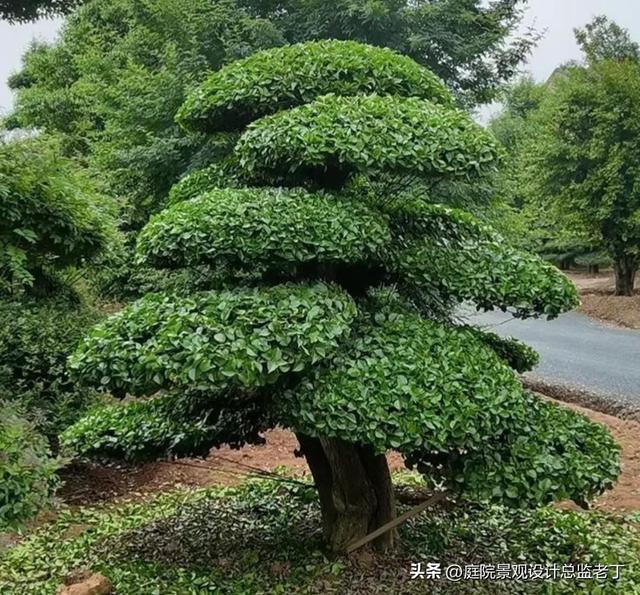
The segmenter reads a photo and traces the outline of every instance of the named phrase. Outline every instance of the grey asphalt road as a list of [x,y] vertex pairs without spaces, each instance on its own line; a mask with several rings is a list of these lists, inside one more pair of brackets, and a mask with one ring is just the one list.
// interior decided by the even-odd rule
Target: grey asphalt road
[[576,313],[568,313],[554,320],[536,319],[519,320],[501,312],[474,313],[465,310],[461,313],[469,323],[485,328],[505,337],[512,336],[525,342],[537,350],[540,355],[540,364],[533,372],[527,373],[531,378],[551,384],[564,385],[634,405],[640,407],[640,330],[628,330],[602,324]]

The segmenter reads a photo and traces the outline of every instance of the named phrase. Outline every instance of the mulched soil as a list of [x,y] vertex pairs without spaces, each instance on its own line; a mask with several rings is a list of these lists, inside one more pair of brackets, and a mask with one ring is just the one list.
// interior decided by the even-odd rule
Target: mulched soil
[[[107,466],[95,465],[72,465],[63,472],[64,485],[59,494],[60,499],[71,505],[89,505],[134,499],[157,492],[168,490],[178,485],[197,487],[216,485],[228,486],[237,484],[244,476],[256,474],[262,471],[270,472],[278,468],[285,467],[296,474],[307,473],[307,467],[303,458],[296,457],[294,453],[298,447],[297,439],[290,431],[274,430],[265,434],[266,444],[259,446],[249,446],[239,450],[224,448],[212,451],[206,459],[150,463],[136,466],[128,465]],[[568,403],[566,406],[583,413],[595,421],[606,425],[621,446],[623,471],[615,487],[599,498],[593,507],[604,511],[624,513],[640,510],[640,442],[637,438],[640,434],[640,422],[621,419]],[[396,453],[389,453],[388,458],[392,470],[404,468],[401,457]]]

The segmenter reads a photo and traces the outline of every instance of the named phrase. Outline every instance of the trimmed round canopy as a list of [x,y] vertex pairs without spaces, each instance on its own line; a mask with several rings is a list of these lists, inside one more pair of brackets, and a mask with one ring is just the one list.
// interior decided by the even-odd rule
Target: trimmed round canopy
[[447,176],[452,177],[480,173],[493,167],[499,156],[498,142],[461,111],[420,99],[377,95],[350,97],[327,95],[312,103],[264,118],[252,124],[241,137],[236,147],[236,154],[244,177],[260,184],[300,185],[310,178],[325,186],[338,186],[354,173],[389,172],[421,177]]
[[369,209],[362,203],[321,193],[312,194],[302,190],[258,189],[227,189],[214,190],[188,201],[180,203],[153,217],[139,237],[138,252],[140,259],[155,266],[174,267],[194,266],[201,264],[223,264],[242,270],[268,270],[276,272],[290,272],[310,261],[321,263],[357,263],[380,260],[378,254],[390,241],[390,234],[383,214]]
[[414,96],[440,103],[452,105],[452,97],[442,82],[431,72],[414,61],[391,50],[349,41],[317,41],[266,50],[231,64],[210,75],[203,84],[190,95],[178,113],[177,120],[187,128],[207,132],[239,130],[255,120],[282,110],[308,103],[323,95],[330,93],[346,96],[376,93],[380,95]]
[[356,313],[355,305],[349,296],[337,287],[319,283],[311,286],[290,284],[264,288],[204,292],[188,297],[149,294],[96,327],[80,346],[70,360],[71,369],[85,382],[120,394],[151,395],[162,389],[190,389],[213,394],[228,390],[249,391],[274,383],[284,375],[300,372],[331,354],[349,332]]

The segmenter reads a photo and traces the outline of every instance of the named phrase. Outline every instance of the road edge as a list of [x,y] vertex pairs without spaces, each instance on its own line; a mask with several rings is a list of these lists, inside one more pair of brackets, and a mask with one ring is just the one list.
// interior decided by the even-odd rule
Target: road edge
[[528,389],[554,399],[582,406],[592,410],[611,415],[624,420],[631,420],[640,422],[640,405],[634,405],[616,400],[615,396],[595,393],[561,384],[556,384],[529,378],[522,378],[523,385]]

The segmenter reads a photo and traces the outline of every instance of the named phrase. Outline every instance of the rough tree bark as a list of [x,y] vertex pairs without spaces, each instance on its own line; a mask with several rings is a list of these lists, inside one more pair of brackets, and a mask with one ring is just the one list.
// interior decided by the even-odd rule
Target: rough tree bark
[[[395,502],[389,469],[384,455],[376,455],[370,448],[335,439],[318,439],[298,433],[297,438],[312,473],[320,498],[324,535],[331,549],[338,553],[344,552],[348,545],[365,536],[396,516]],[[372,542],[375,548],[384,551],[393,547],[396,540],[395,531],[390,531]]]
[[633,296],[635,280],[638,264],[635,258],[631,256],[621,256],[615,260],[614,267],[615,275],[616,295],[621,296]]

